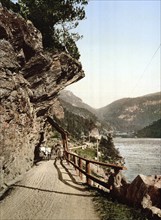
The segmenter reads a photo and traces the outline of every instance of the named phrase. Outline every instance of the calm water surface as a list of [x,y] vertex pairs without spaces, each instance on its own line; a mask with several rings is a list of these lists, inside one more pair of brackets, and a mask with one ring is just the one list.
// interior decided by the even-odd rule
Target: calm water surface
[[156,174],[161,175],[161,139],[150,139],[130,138],[115,138],[114,141],[115,147],[119,149],[120,153],[125,159],[125,165],[128,169],[127,171],[123,171],[128,180],[131,181],[139,174],[150,175],[154,175]]

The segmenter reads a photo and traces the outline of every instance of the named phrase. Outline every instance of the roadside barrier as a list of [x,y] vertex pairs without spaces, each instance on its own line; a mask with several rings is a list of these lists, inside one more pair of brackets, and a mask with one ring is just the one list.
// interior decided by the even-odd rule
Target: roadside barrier
[[115,172],[119,170],[127,170],[127,168],[126,167],[113,164],[101,162],[96,161],[83,158],[83,157],[77,155],[66,150],[65,151],[65,156],[68,163],[72,164],[79,173],[79,175],[82,180],[83,177],[82,175],[83,173],[86,177],[86,183],[89,185],[91,185],[91,181],[95,182],[102,186],[107,188],[108,187],[107,182],[104,181],[91,174],[91,164],[99,165],[100,166],[109,167],[113,169],[114,169]]

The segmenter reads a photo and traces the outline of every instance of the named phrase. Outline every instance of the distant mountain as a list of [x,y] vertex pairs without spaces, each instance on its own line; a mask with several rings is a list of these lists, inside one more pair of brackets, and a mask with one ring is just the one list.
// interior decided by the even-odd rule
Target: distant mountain
[[73,94],[71,91],[65,90],[63,90],[60,92],[59,99],[64,101],[70,104],[74,107],[76,107],[86,109],[91,112],[95,114],[96,114],[96,110],[87,104],[82,101],[83,100]]
[[137,132],[137,137],[141,137],[156,138],[161,138],[161,119],[159,120],[154,122],[150,125],[138,131]]
[[59,97],[59,101],[62,108],[63,108],[64,116],[63,120],[60,120],[59,123],[71,134],[76,138],[78,139],[82,136],[88,136],[92,129],[96,128],[98,129],[100,133],[106,132],[104,131],[110,127],[108,125],[104,126],[95,113],[96,113],[96,110],[83,102],[79,97],[75,96],[72,92],[65,90],[60,93]]
[[99,115],[100,120],[104,121],[105,123],[109,123],[116,130],[124,132],[135,131],[143,128],[151,124],[155,121],[160,119],[161,117],[161,93],[159,92],[160,93],[155,93],[135,98],[124,98],[116,101],[104,107],[97,110],[97,115]]
[[[69,120],[70,119],[70,124],[72,124],[72,118],[73,116],[77,122],[79,116],[80,124],[81,125],[84,119],[94,123],[93,126],[99,124],[100,128],[107,131],[111,130],[115,131],[124,132],[131,132],[135,131],[142,129],[147,126],[160,119],[161,117],[161,92],[146,95],[144,96],[133,98],[125,98],[115,101],[108,105],[104,107],[99,109],[95,109],[84,103],[80,98],[76,96],[70,91],[65,90],[60,93],[59,99]],[[86,120],[85,124],[88,124]],[[83,132],[83,127],[81,129]],[[86,130],[90,128],[88,127]],[[68,124],[68,122],[65,123]],[[70,113],[70,117],[69,116]]]

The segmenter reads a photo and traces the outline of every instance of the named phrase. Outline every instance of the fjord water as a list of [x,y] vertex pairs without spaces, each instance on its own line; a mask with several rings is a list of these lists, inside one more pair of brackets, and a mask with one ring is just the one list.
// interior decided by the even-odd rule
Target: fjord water
[[115,147],[119,149],[120,154],[125,158],[125,166],[126,166],[128,170],[124,171],[123,170],[124,174],[130,182],[139,174],[150,175],[161,175],[161,139],[132,138],[115,138],[114,141]]

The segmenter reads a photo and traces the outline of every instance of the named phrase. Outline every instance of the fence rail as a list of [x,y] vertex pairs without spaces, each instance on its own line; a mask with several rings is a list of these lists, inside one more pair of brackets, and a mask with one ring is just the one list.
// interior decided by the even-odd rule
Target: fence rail
[[[82,174],[84,174],[86,177],[86,183],[89,185],[91,185],[91,181],[93,181],[107,188],[108,187],[107,182],[103,181],[96,177],[92,175],[91,174],[91,166],[89,165],[94,164],[99,165],[101,166],[113,168],[115,170],[124,170],[128,169],[126,167],[113,164],[101,162],[96,161],[87,159],[77,155],[68,151],[65,151],[66,159],[68,163],[72,164],[75,168],[75,169],[79,171],[79,175],[81,179],[83,178]],[[84,161],[85,163],[82,162]]]

